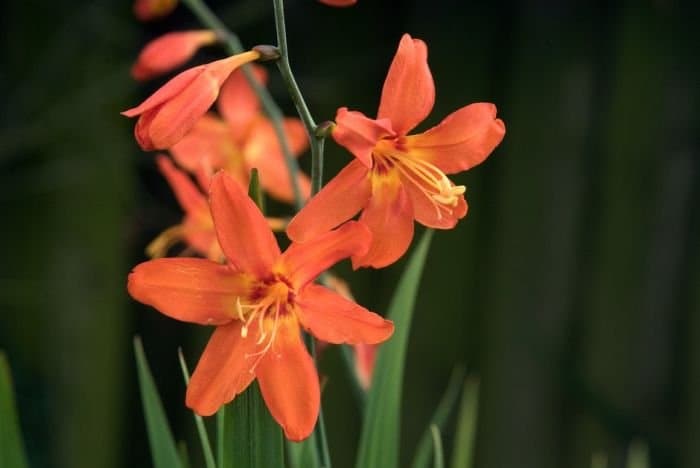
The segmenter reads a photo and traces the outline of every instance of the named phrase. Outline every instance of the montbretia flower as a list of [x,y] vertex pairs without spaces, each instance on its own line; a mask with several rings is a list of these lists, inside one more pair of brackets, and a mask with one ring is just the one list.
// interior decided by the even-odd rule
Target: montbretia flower
[[345,7],[354,5],[358,1],[356,0],[318,0],[322,3],[329,6],[340,7]]
[[134,13],[137,18],[142,21],[149,21],[168,15],[177,6],[178,0],[137,0],[134,2],[133,9]]
[[240,186],[223,171],[213,177],[210,202],[216,233],[228,263],[223,265],[206,259],[168,258],[153,260],[138,265],[129,276],[128,289],[132,297],[177,320],[217,326],[193,374],[187,390],[186,404],[200,415],[211,415],[241,392],[257,377],[263,398],[273,417],[282,427],[287,438],[297,441],[308,437],[313,429],[319,412],[320,392],[317,372],[301,338],[302,327],[318,338],[331,343],[377,343],[386,340],[394,332],[392,323],[323,287],[313,283],[314,278],[338,261],[366,250],[370,242],[370,232],[360,223],[352,221],[303,244],[294,243],[282,254],[262,214]]
[[249,51],[189,69],[175,76],[137,107],[121,112],[128,117],[139,117],[134,132],[137,141],[143,150],[167,149],[183,138],[214,103],[219,94],[220,87],[233,71],[245,64],[260,58],[260,52]]
[[[290,203],[294,201],[294,192],[277,136],[269,119],[261,112],[259,99],[247,81],[242,71],[238,70],[231,74],[222,87],[217,106],[221,118],[209,113],[197,121],[191,131],[169,150],[180,166],[195,174],[208,173],[212,175],[217,169],[224,169],[246,188],[249,182],[249,175],[252,168],[258,168],[261,187],[274,198]],[[283,128],[292,154],[297,157],[308,148],[308,140],[304,127],[299,118],[283,118]],[[299,174],[297,180],[303,199],[309,198],[310,190],[310,180],[305,174]],[[264,67],[251,66],[257,81],[264,85],[267,79]]]
[[220,262],[224,257],[217,239],[208,201],[204,195],[186,173],[176,168],[167,156],[159,155],[156,160],[159,169],[168,182],[185,214],[182,223],[167,229],[147,246],[147,252],[151,258],[164,257],[172,246],[178,242],[183,241],[197,253],[214,261]]
[[482,162],[501,141],[505,133],[504,123],[496,117],[496,107],[489,103],[470,104],[452,113],[436,126],[423,133],[407,135],[413,128],[426,118],[434,104],[435,91],[432,76],[427,61],[427,48],[424,42],[405,34],[402,38],[384,84],[377,119],[370,119],[360,112],[339,108],[336,117],[336,125],[332,132],[333,138],[357,157],[321,190],[290,223],[286,232],[293,241],[303,242],[351,218],[361,211],[360,220],[368,226],[374,235],[368,253],[352,256],[353,267],[370,266],[377,268],[391,264],[404,254],[413,238],[414,220],[426,226],[441,229],[453,228],[467,212],[464,186],[456,186],[446,175],[466,170]]
[[[157,155],[156,161],[158,168],[171,187],[179,204],[186,213],[181,223],[167,229],[160,234],[148,245],[146,251],[150,258],[160,258],[166,256],[171,247],[180,242],[184,242],[192,251],[213,261],[221,262],[225,259],[218,242],[209,205],[204,193],[208,192],[210,179],[201,180],[201,188],[196,184],[187,173],[177,168],[166,155]],[[271,230],[278,232],[284,231],[289,220],[272,217],[266,217],[267,223]]]
[[194,30],[168,33],[151,41],[143,48],[131,70],[132,77],[137,80],[146,80],[169,72],[185,63],[203,46],[213,44],[218,40],[215,32],[210,30]]

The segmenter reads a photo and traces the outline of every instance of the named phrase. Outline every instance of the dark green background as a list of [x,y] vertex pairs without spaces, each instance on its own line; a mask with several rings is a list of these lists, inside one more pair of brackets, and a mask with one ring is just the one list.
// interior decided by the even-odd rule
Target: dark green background
[[[461,363],[482,379],[476,452],[477,467],[588,467],[592,452],[607,452],[611,468],[620,466],[630,440],[646,440],[654,467],[700,467],[700,120],[700,16],[696,2],[663,1],[595,2],[577,1],[502,2],[361,0],[353,9],[329,9],[311,0],[288,1],[288,30],[292,65],[315,118],[331,119],[342,105],[374,115],[387,68],[403,31],[427,41],[437,92],[435,111],[420,129],[428,128],[452,111],[475,100],[495,102],[508,130],[504,141],[484,164],[454,180],[467,185],[470,213],[455,230],[436,234],[422,285],[409,349],[404,398],[403,439],[408,458],[454,366]],[[191,366],[197,360],[203,336],[129,300],[125,291],[126,273],[143,258],[142,248],[157,232],[178,220],[179,210],[148,154],[142,154],[133,141],[130,121],[117,115],[156,88],[131,82],[127,70],[143,43],[161,33],[197,24],[182,6],[167,20],[142,26],[132,18],[129,1],[4,1],[0,21],[0,201],[2,256],[0,275],[0,347],[7,350],[15,375],[21,421],[32,466],[55,468],[150,466],[133,365],[131,336],[140,333],[178,438],[191,435],[191,420],[183,405],[184,390],[176,362],[176,347],[184,344]],[[351,467],[359,420],[335,350],[323,358],[322,369],[329,377],[324,398],[335,467]],[[270,1],[215,1],[216,8],[247,45],[275,42]],[[362,304],[384,311],[402,264],[380,271],[362,271],[352,276],[353,289]],[[349,161],[349,155],[329,142],[327,156],[328,176]],[[284,108],[292,110],[276,73],[270,87]],[[215,49],[199,58],[215,58]]]

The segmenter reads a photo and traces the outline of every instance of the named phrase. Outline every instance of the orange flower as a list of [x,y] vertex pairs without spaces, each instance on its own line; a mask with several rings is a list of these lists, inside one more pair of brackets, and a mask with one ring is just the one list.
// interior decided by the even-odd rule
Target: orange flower
[[[259,170],[261,187],[274,198],[291,203],[294,199],[293,190],[280,145],[271,122],[261,113],[259,100],[240,69],[232,74],[222,87],[217,106],[223,120],[211,114],[204,115],[186,136],[171,148],[171,153],[180,166],[193,173],[213,173],[218,169],[224,169],[245,187],[248,187],[250,170],[254,167]],[[283,122],[284,128],[292,153],[297,157],[307,149],[308,141],[303,125],[298,118],[285,118]],[[310,180],[306,175],[300,173],[298,181],[304,199],[310,195]],[[253,70],[259,82],[265,84],[267,76],[263,67],[253,66]]]
[[147,21],[159,18],[168,15],[177,5],[177,0],[137,0],[134,2],[133,9],[134,13],[137,18],[142,21]]
[[205,259],[168,258],[149,261],[138,265],[129,276],[128,289],[131,296],[175,319],[217,326],[192,376],[186,395],[186,404],[200,415],[211,415],[241,392],[257,377],[264,400],[273,417],[281,425],[288,439],[298,441],[310,436],[319,413],[320,393],[317,371],[299,335],[302,327],[318,338],[333,343],[376,343],[386,340],[393,332],[393,324],[313,282],[316,276],[340,260],[367,250],[371,235],[361,223],[349,222],[304,244],[294,243],[282,254],[262,214],[238,184],[222,171],[213,178],[211,190],[211,209],[218,238],[229,263],[225,266]]
[[322,3],[329,6],[342,7],[346,7],[354,5],[358,1],[356,0],[318,0]]
[[182,239],[196,252],[214,261],[220,262],[224,257],[217,240],[208,202],[202,193],[192,181],[187,174],[177,169],[166,155],[159,155],[156,160],[159,169],[173,190],[178,201],[185,213],[182,223],[166,230],[150,243],[147,249],[149,256],[156,258],[165,256],[169,248]]
[[351,218],[361,211],[360,220],[368,226],[373,235],[369,252],[352,256],[353,267],[370,266],[377,268],[391,264],[404,254],[413,238],[414,220],[428,227],[446,229],[454,227],[459,219],[466,215],[465,186],[456,186],[445,175],[466,170],[482,162],[501,141],[505,133],[505,125],[496,116],[496,107],[489,103],[479,103],[466,106],[451,114],[436,126],[421,134],[406,135],[428,115],[433,106],[435,92],[432,76],[427,63],[427,48],[424,42],[405,34],[402,38],[384,84],[377,119],[371,119],[359,112],[339,108],[332,136],[341,145],[347,148],[357,159],[349,164],[316,195],[289,224],[287,233],[294,241],[303,242]]
[[175,76],[137,107],[121,112],[128,117],[140,116],[134,130],[137,141],[143,150],[167,149],[179,141],[209,109],[218,96],[221,85],[235,69],[260,57],[257,51],[249,51],[189,69]]
[[188,61],[197,51],[200,47],[215,43],[217,39],[216,33],[210,30],[195,30],[169,33],[159,37],[148,43],[143,49],[131,70],[132,77],[137,80],[146,80],[168,72]]

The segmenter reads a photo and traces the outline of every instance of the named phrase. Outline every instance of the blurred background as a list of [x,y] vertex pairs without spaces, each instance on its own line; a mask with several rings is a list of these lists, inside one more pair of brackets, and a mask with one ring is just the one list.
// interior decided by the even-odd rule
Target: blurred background
[[[374,116],[386,71],[403,31],[427,41],[437,92],[436,108],[419,130],[431,127],[452,111],[473,101],[495,102],[508,130],[504,141],[484,164],[453,179],[468,186],[469,215],[453,231],[436,233],[427,263],[411,333],[403,399],[402,441],[406,463],[456,365],[481,379],[475,463],[480,468],[522,468],[589,467],[592,453],[607,453],[612,468],[621,466],[631,440],[645,441],[653,467],[700,467],[700,102],[700,10],[697,3],[668,0],[615,2],[555,1],[476,2],[460,0],[404,1],[362,0],[352,9],[331,9],[311,0],[287,1],[291,64],[317,122],[334,118],[336,108],[344,105]],[[7,352],[14,375],[22,429],[32,466],[54,468],[151,466],[136,380],[131,337],[140,334],[177,438],[189,438],[193,430],[175,354],[182,345],[193,368],[208,332],[175,322],[130,300],[124,282],[131,267],[144,259],[143,247],[162,229],[177,222],[182,214],[149,155],[141,152],[132,138],[132,121],[118,115],[151,93],[162,81],[141,85],[130,80],[129,67],[146,41],[168,31],[199,27],[183,5],[170,17],[146,25],[135,21],[129,1],[4,1],[0,23],[0,210],[4,251],[0,276],[0,347]],[[360,421],[337,349],[327,351],[320,365],[328,380],[323,399],[335,467],[352,467]],[[211,1],[212,6],[247,45],[275,42],[271,3],[254,0]],[[384,270],[353,273],[350,284],[359,302],[376,311],[385,311],[403,263]],[[351,159],[332,142],[327,145],[326,180]],[[288,114],[293,110],[275,70],[270,88]],[[208,48],[197,60],[216,59],[220,51]],[[350,268],[345,264],[337,271],[347,278]],[[444,432],[448,449],[453,434]]]

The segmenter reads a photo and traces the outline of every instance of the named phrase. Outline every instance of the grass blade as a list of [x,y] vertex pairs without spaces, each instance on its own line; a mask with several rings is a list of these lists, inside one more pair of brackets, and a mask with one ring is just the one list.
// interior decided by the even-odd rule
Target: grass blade
[[442,443],[439,428],[434,424],[430,424],[430,430],[431,434],[433,443],[433,452],[434,468],[444,468],[444,456]]
[[476,426],[478,410],[478,402],[479,382],[477,378],[473,377],[468,379],[465,383],[462,395],[461,404],[451,464],[451,468],[471,468],[473,461],[473,448],[476,431]]
[[307,439],[301,442],[286,441],[288,459],[292,468],[320,468],[320,462],[317,447],[316,433],[312,433],[312,435]]
[[418,286],[432,236],[432,230],[426,230],[413,252],[392,299],[387,317],[395,322],[395,331],[393,337],[379,348],[371,387],[368,393],[365,415],[356,464],[356,468],[397,468],[399,458],[400,406],[406,350]]
[[[202,417],[193,412],[193,414],[205,461],[206,468],[216,468],[216,465],[208,434]],[[181,349],[178,349],[178,358],[186,385],[189,385],[190,374]]]
[[27,468],[27,463],[22,440],[13,389],[10,368],[4,353],[0,351],[0,461],[0,466],[11,468]]
[[134,345],[140,390],[147,430],[154,468],[184,468],[165,414],[160,397],[158,393],[139,337],[134,337]]
[[225,412],[223,418],[223,431],[219,439],[223,446],[219,448],[221,456],[221,463],[218,468],[255,468],[284,467],[284,448],[281,428],[277,424],[272,418],[261,396],[258,384],[254,381],[244,392],[240,394],[229,404],[225,406]]
[[464,370],[460,367],[453,371],[444,394],[439,403],[431,419],[430,424],[420,439],[411,468],[428,468],[433,446],[432,436],[430,427],[434,425],[439,429],[443,429],[459,398],[462,385],[464,378]]

